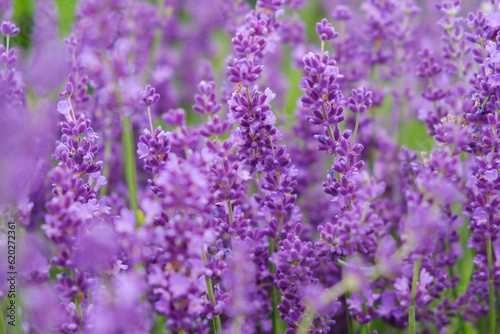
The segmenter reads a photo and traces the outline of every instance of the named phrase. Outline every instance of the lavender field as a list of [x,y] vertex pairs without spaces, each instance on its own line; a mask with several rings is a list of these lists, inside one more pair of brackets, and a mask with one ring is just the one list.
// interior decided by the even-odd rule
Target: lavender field
[[500,334],[500,2],[489,0],[0,0],[0,334],[71,333],[110,334],[168,333],[193,334],[324,334],[328,333],[363,334]]

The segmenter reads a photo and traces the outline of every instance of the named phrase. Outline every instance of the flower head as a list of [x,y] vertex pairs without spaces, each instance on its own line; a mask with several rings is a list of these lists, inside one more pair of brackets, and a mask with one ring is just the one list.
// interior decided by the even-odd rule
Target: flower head
[[17,35],[20,31],[20,29],[16,27],[17,26],[13,23],[8,21],[3,21],[0,26],[0,31],[2,34],[3,35],[7,37],[12,37]]
[[320,37],[321,41],[323,41],[330,40],[335,38],[339,35],[334,29],[333,25],[331,23],[327,22],[329,21],[325,18],[316,24],[316,31]]
[[156,93],[156,92],[155,88],[150,85],[147,85],[145,89],[146,90],[141,91],[140,94],[140,99],[146,106],[150,106],[154,104],[160,99],[160,95]]

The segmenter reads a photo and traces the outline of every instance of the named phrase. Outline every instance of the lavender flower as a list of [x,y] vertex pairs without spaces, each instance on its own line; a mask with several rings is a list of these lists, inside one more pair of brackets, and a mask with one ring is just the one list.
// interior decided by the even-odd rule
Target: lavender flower
[[[492,7],[458,0],[441,0],[436,4],[411,0],[363,0],[358,7],[322,1],[316,4],[300,0],[256,0],[253,9],[248,1],[207,1],[81,0],[70,28],[48,0],[43,0],[34,7],[32,30],[25,32],[16,6],[0,0],[0,137],[0,267],[0,304],[11,305],[6,265],[14,266],[22,301],[17,306],[17,326],[30,333],[147,333],[160,330],[176,333],[353,333],[379,333],[406,329],[410,334],[470,331],[495,333],[498,325],[498,289],[500,285],[500,194],[500,48],[500,16],[495,0]],[[294,12],[301,7],[308,14],[316,5],[331,16],[312,25]],[[16,232],[16,264],[11,264],[13,224]],[[305,32],[317,32],[317,41],[310,45]],[[65,55],[58,31],[67,37]],[[0,333],[5,331],[5,319],[0,319]]]
[[16,27],[16,25],[11,22],[5,21],[1,23],[0,30],[1,34],[7,37],[13,37],[20,33],[20,29]]
[[334,29],[331,23],[328,22],[327,19],[323,19],[323,20],[316,24],[316,31],[320,37],[321,41],[323,41],[330,40],[335,38],[339,35]]

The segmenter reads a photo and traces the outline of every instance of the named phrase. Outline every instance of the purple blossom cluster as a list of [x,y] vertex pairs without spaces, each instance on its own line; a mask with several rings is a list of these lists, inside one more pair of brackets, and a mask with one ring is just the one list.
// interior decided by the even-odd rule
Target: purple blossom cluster
[[[0,306],[16,305],[15,333],[271,333],[275,334],[378,333],[496,333],[500,327],[500,34],[500,11],[496,0],[479,3],[456,0],[357,0],[343,4],[334,0],[311,1],[299,0],[216,1],[79,0],[70,19],[56,0],[39,0],[28,15],[22,4],[0,1],[0,263]],[[1,313],[0,333],[11,332],[10,318]],[[15,297],[8,279],[15,272]],[[10,246],[15,223],[15,254]]]

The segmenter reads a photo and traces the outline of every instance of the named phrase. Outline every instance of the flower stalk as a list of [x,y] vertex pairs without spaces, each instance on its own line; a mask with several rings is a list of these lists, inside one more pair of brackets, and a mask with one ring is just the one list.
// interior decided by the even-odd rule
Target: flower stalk
[[135,155],[133,130],[131,121],[130,116],[125,116],[125,114],[122,118],[122,142],[124,165],[125,174],[126,180],[129,196],[129,203],[131,208],[135,213],[138,220],[138,224],[142,224],[142,219],[139,213],[139,209],[137,195],[137,187],[136,164]]
[[414,265],[413,278],[412,282],[411,295],[409,310],[409,318],[408,322],[409,326],[409,333],[411,334],[415,334],[416,332],[416,315],[415,311],[416,295],[418,283],[418,279],[420,271],[420,265],[421,259],[420,257],[415,261]]
[[[205,274],[205,279],[209,298],[213,305],[216,306],[216,302],[212,283],[211,279],[207,276]],[[219,315],[215,316],[213,321],[214,327],[214,332],[217,334],[221,333],[222,329],[221,321]],[[206,266],[207,260],[206,255],[204,250],[202,250],[202,259]]]
[[488,316],[490,333],[495,334],[496,332],[496,325],[495,302],[495,293],[493,275],[493,270],[492,272],[493,264],[493,258],[492,251],[491,238],[488,237],[486,240],[487,255],[488,271],[488,276],[489,298],[489,314]]

